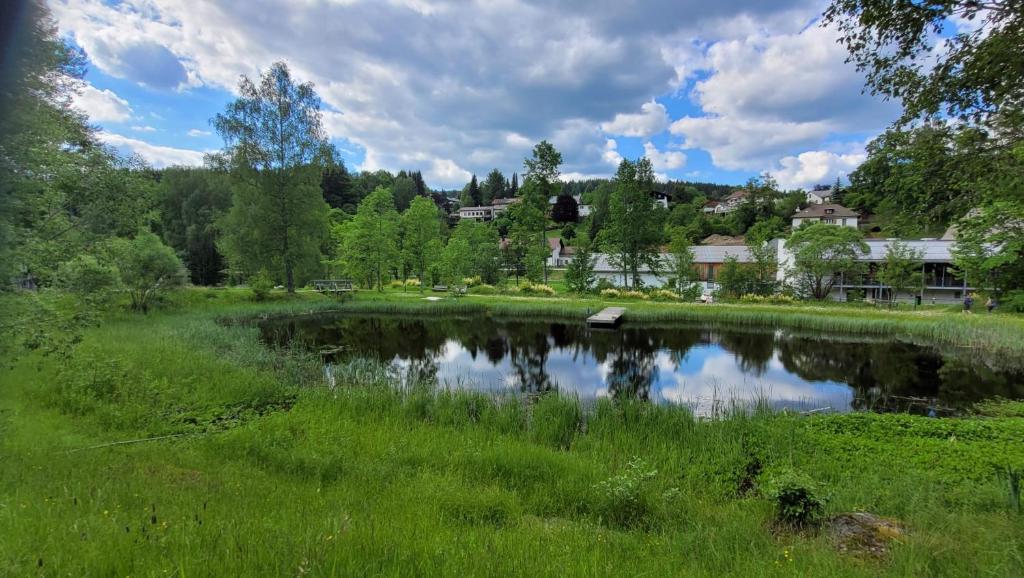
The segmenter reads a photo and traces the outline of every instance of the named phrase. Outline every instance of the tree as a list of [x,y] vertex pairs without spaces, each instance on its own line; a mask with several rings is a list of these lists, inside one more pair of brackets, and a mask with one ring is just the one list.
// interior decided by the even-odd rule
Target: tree
[[411,173],[410,175],[414,182],[416,186],[416,194],[419,196],[427,196],[429,191],[423,179],[421,171],[417,170],[417,171]]
[[654,205],[650,197],[651,186],[654,178],[652,165],[648,159],[642,158],[634,162],[625,158],[620,164],[615,179],[615,190],[610,200],[610,221],[606,230],[607,246],[610,250],[613,263],[622,268],[625,277],[632,280],[632,288],[639,289],[642,285],[641,270],[644,266],[653,274],[657,274],[660,267],[659,246],[662,240],[662,230],[664,219],[664,210]]
[[1000,200],[986,204],[959,221],[956,242],[952,250],[955,264],[965,277],[968,285],[1000,292],[1024,288],[1024,200]]
[[502,259],[497,231],[487,224],[473,221],[462,221],[453,229],[448,245],[454,244],[447,260],[447,268],[452,276],[452,282],[457,282],[464,277],[479,276],[484,283],[494,284],[499,281]]
[[341,224],[341,258],[347,269],[353,277],[363,280],[367,287],[376,287],[382,292],[385,277],[399,262],[400,253],[398,247],[399,219],[390,190],[383,188],[378,188],[361,202],[354,218]]
[[[667,258],[667,274],[672,278],[673,288],[678,294],[689,297],[701,288],[696,284],[699,278],[694,261],[695,257],[691,246],[694,240],[690,235],[690,231],[684,227],[672,228],[669,234],[670,240]],[[691,297],[694,299],[699,296],[698,292]]]
[[508,196],[513,198],[518,196],[519,185],[518,184],[518,178],[517,173],[514,172],[512,177]]
[[516,252],[526,260],[525,267],[528,276],[532,281],[547,280],[546,258],[548,254],[547,240],[545,236],[547,200],[557,192],[557,180],[559,176],[562,159],[561,155],[548,141],[542,141],[534,147],[531,157],[524,159],[525,175],[521,202],[515,204],[509,209],[510,217],[513,221],[512,234],[513,242],[518,245]]
[[484,204],[489,204],[495,199],[506,197],[506,179],[500,170],[495,167],[488,175],[481,187],[482,200]]
[[229,211],[232,196],[230,178],[226,172],[208,168],[192,168],[176,167],[164,170],[159,185],[159,200],[161,233],[164,241],[178,252],[187,266],[191,282],[196,285],[213,285],[221,282],[226,264],[216,244],[221,236],[217,223]]
[[827,298],[833,286],[843,278],[855,276],[863,271],[863,265],[857,258],[869,250],[861,232],[855,228],[838,226],[822,223],[813,223],[802,226],[792,233],[785,246],[792,256],[792,265],[787,273],[793,278],[795,287],[800,294],[819,300]]
[[[822,25],[836,27],[858,70],[867,72],[867,83],[872,93],[900,99],[904,106],[903,123],[923,117],[951,116],[970,121],[983,121],[998,111],[1010,109],[1020,111],[1024,101],[1024,24],[1024,3],[1008,0],[934,0],[923,2],[894,2],[886,0],[833,0],[824,14]],[[952,34],[947,34],[956,19],[965,25]]]
[[320,188],[322,175],[334,155],[322,125],[319,99],[311,83],[295,84],[285,63],[278,62],[262,75],[258,85],[244,75],[239,85],[239,97],[215,117],[214,125],[226,143],[235,187],[232,207],[225,219],[221,246],[232,264],[252,275],[264,267],[275,276],[283,275],[288,292],[294,292],[297,276],[301,279],[320,269],[320,245],[326,234],[328,209]]
[[353,180],[346,168],[343,161],[339,160],[334,164],[327,167],[323,173],[320,184],[324,200],[330,207],[342,210],[350,214],[354,213],[360,199],[359,195],[353,184]]
[[878,271],[878,279],[881,283],[890,287],[891,291],[891,303],[895,303],[897,297],[900,293],[909,292],[914,289],[920,289],[923,281],[922,261],[923,251],[913,249],[907,244],[901,241],[892,241],[888,246],[885,259]]
[[778,286],[777,278],[778,256],[773,240],[781,235],[785,224],[780,217],[772,217],[767,220],[757,222],[747,232],[745,240],[752,259],[750,267],[751,279],[751,285],[748,292],[759,295],[770,295],[774,294]]
[[412,201],[417,195],[416,183],[414,179],[401,171],[395,179],[391,189],[396,208],[399,212],[403,212],[408,209]]
[[717,277],[718,293],[721,297],[735,299],[753,292],[752,289],[755,283],[752,269],[749,265],[740,263],[735,255],[729,255],[725,259]]
[[560,224],[577,222],[579,218],[578,204],[574,198],[570,195],[564,194],[559,194],[551,211],[552,220]]
[[421,282],[420,287],[421,293],[427,283],[426,274],[439,258],[442,249],[441,234],[441,222],[439,212],[433,201],[425,197],[415,197],[402,217],[402,245],[404,260],[408,270],[413,272]]
[[110,242],[109,251],[118,270],[120,279],[130,296],[132,309],[146,313],[154,298],[166,289],[181,285],[185,277],[183,265],[171,248],[166,245],[154,234],[148,231],[141,231],[132,239],[117,238]]
[[595,266],[596,258],[592,250],[592,244],[588,238],[581,236],[575,246],[576,252],[566,269],[565,280],[568,289],[578,294],[585,294],[590,292],[594,289],[596,282]]
[[470,182],[467,186],[467,197],[472,206],[482,206],[483,202],[481,193],[475,173],[473,174]]

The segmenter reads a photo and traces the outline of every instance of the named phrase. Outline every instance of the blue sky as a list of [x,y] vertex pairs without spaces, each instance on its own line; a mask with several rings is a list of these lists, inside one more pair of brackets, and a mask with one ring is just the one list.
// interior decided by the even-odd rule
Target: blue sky
[[209,121],[231,100],[240,75],[256,76],[276,60],[286,60],[297,78],[314,82],[323,100],[325,125],[351,170],[422,170],[430,187],[461,187],[473,172],[480,176],[496,166],[507,173],[519,170],[533,143],[548,138],[563,153],[566,178],[611,176],[619,159],[649,156],[660,177],[739,184],[766,170],[788,188],[807,187],[845,176],[864,159],[864,146],[896,117],[897,107],[862,93],[863,79],[845,60],[834,32],[817,25],[824,4],[814,0],[641,0],[627,4],[611,0],[545,2],[538,0],[334,0],[327,2],[264,0],[225,2],[182,0],[52,0],[50,4],[62,33],[86,51],[90,65],[77,105],[89,114],[105,142],[126,153],[136,153],[155,166],[202,163],[202,154],[222,146]]

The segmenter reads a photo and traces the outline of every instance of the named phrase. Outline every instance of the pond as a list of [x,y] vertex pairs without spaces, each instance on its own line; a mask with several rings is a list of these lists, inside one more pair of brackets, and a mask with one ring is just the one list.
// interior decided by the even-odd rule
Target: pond
[[551,321],[494,318],[487,316],[418,318],[384,315],[331,314],[262,321],[260,328],[264,341],[277,346],[300,345],[322,351],[329,364],[343,364],[359,357],[386,362],[399,376],[414,375],[443,387],[460,387],[492,392],[538,393],[555,390],[589,400],[601,397],[644,399],[657,403],[685,404],[699,414],[708,414],[732,404],[765,403],[773,407],[803,411],[829,408],[835,411],[863,410],[947,414],[989,397],[1024,398],[1024,371],[997,367],[976,355],[889,338],[822,334],[790,329],[758,329],[690,324],[653,325],[628,322],[614,330],[588,329],[582,321]]

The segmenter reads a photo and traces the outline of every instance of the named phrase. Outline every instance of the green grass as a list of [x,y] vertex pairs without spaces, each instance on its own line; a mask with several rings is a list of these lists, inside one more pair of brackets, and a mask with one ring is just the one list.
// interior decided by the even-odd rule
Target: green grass
[[[586,410],[573,400],[550,396],[528,401],[469,393],[436,393],[420,388],[397,392],[372,369],[353,373],[333,391],[319,385],[319,364],[306,356],[266,350],[251,326],[216,322],[247,316],[312,312],[339,307],[337,302],[311,294],[254,305],[240,291],[186,293],[173,296],[166,312],[145,316],[120,315],[87,332],[70,359],[30,355],[0,371],[0,575],[226,576],[231,575],[638,575],[737,576],[1020,575],[1024,570],[1024,518],[1010,507],[1002,470],[1024,467],[1024,418],[1004,417],[935,420],[897,415],[841,415],[804,418],[763,413],[700,421],[678,408],[603,401]],[[885,561],[861,560],[838,554],[824,535],[773,532],[771,501],[756,489],[775,472],[794,467],[816,481],[829,496],[828,513],[861,509],[903,520],[910,532]],[[576,305],[552,299],[471,298],[427,304],[413,294],[360,295],[342,306],[368,312],[460,313],[485,309],[494,314],[578,317],[598,301]],[[769,311],[735,307],[673,309],[674,319],[705,312],[724,322],[743,322]],[[94,448],[111,442],[180,434],[179,438]],[[656,305],[638,304],[629,311],[664,320]],[[955,320],[987,330],[1003,321]]]

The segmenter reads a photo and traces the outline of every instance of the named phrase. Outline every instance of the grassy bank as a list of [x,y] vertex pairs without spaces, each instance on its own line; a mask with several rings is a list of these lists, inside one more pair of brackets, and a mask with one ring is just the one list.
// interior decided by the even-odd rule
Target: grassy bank
[[[456,299],[444,294],[390,289],[384,292],[360,291],[351,299],[340,301],[307,292],[289,300],[280,299],[269,306],[253,304],[245,290],[201,290],[180,293],[173,305],[191,310],[216,308],[224,316],[243,316],[251,312],[266,315],[284,315],[335,310],[369,313],[428,315],[441,314],[489,314],[506,317],[528,317],[564,319],[582,319],[606,306],[621,306],[627,309],[625,321],[658,322],[688,322],[802,329],[832,333],[851,333],[891,337],[974,350],[1005,360],[1024,359],[1024,316],[1008,314],[963,314],[955,306],[926,306],[916,310],[894,310],[854,304],[800,302],[788,305],[716,304],[710,305],[632,300],[612,300],[595,297],[534,297],[503,295],[467,295]],[[441,301],[425,301],[430,296],[439,296]]]
[[[397,392],[371,372],[332,391],[322,387],[317,359],[265,349],[250,326],[215,323],[218,319],[335,309],[339,304],[313,295],[255,306],[235,292],[178,294],[170,310],[145,317],[122,315],[86,332],[70,358],[30,356],[0,371],[0,574],[175,576],[274,575],[686,575],[1015,576],[1024,572],[1024,519],[1010,503],[1004,469],[1024,469],[1024,420],[1015,409],[987,408],[1010,417],[934,420],[906,416],[844,415],[803,418],[785,415],[737,415],[718,421],[695,420],[683,410],[632,403],[601,403],[587,411],[567,398],[493,399],[470,393]],[[863,510],[898,519],[908,528],[905,537],[882,560],[839,554],[824,533],[779,531],[768,486],[791,469],[818,483],[829,513]],[[487,310],[495,314],[578,316],[600,304],[502,298],[428,303],[411,294],[361,295],[344,308],[424,313]],[[672,306],[677,319],[703,310],[734,323],[741,308]],[[987,330],[1003,320],[950,321]],[[656,305],[638,304],[630,310],[656,319]],[[161,440],[112,445],[105,444],[157,437]]]

